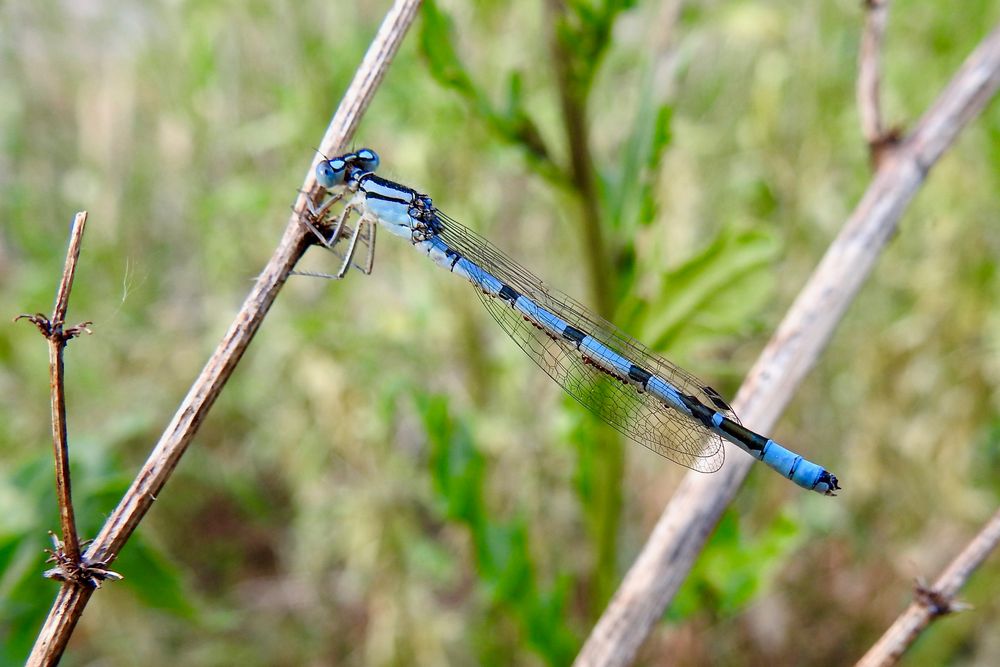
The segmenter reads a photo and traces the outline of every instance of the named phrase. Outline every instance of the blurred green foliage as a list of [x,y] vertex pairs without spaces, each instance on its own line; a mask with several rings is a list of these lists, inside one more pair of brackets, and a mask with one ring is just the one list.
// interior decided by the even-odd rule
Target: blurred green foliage
[[[127,577],[93,597],[63,664],[564,664],[571,659],[684,472],[620,438],[567,398],[500,333],[469,290],[391,238],[382,238],[373,275],[334,282],[291,280],[179,468],[114,567]],[[437,204],[545,278],[730,395],[871,178],[852,96],[861,17],[859,3],[667,3],[576,0],[546,9],[535,3],[437,1],[426,5],[364,120],[356,141],[382,153],[384,174],[430,193]],[[251,2],[54,3],[17,0],[0,5],[0,311],[11,315],[50,308],[74,211],[91,212],[69,318],[94,321],[94,335],[73,342],[67,353],[69,420],[78,521],[84,538],[93,535],[121,496],[278,240],[313,149],[382,17],[387,3]],[[908,601],[913,577],[937,572],[992,511],[1000,491],[998,204],[1000,113],[992,106],[933,173],[872,278],[774,435],[839,473],[847,489],[836,501],[806,494],[763,470],[753,474],[642,655],[649,664],[844,664],[860,655]],[[45,346],[24,324],[0,328],[0,661],[21,663],[57,588],[41,577],[48,530],[58,527],[51,474]],[[950,5],[906,0],[891,3],[883,96],[888,122],[910,126],[1000,14],[985,0]],[[936,623],[910,654],[911,664],[994,664],[999,575],[989,561],[966,591],[976,611]],[[328,258],[315,253],[308,267],[329,270]]]

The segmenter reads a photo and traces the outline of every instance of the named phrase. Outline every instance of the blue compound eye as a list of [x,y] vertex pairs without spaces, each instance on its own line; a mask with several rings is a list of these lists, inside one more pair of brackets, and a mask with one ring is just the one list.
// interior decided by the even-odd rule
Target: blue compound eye
[[345,183],[346,163],[342,158],[335,158],[331,160],[324,160],[319,163],[316,168],[316,175],[318,183],[324,188],[329,189]]
[[378,167],[380,162],[379,157],[373,150],[365,148],[357,151],[354,155],[354,163],[361,169],[367,172],[374,172]]

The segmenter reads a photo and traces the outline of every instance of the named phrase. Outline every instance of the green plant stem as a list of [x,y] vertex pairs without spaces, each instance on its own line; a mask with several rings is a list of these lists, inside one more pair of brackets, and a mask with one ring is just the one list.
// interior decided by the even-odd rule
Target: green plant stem
[[609,318],[612,310],[610,281],[607,277],[604,242],[599,209],[597,205],[597,192],[594,180],[594,165],[589,146],[589,136],[586,115],[586,92],[580,89],[574,78],[571,62],[573,56],[567,50],[558,30],[559,13],[562,3],[558,0],[549,0],[548,5],[551,22],[551,35],[550,46],[557,78],[557,85],[570,161],[570,180],[580,208],[590,291],[597,311],[602,317]]
[[[559,33],[563,4],[560,0],[548,0],[547,5],[550,28],[550,43],[569,156],[570,179],[580,213],[588,278],[593,305],[602,317],[609,318],[612,310],[613,280],[608,270],[596,184],[594,164],[590,149],[586,111],[587,89],[574,75],[573,56]],[[591,610],[596,618],[613,592],[617,575],[617,542],[622,503],[621,481],[624,473],[624,448],[620,438],[607,427],[600,425],[598,433],[598,471],[593,498],[583,499],[591,503],[591,522],[595,535],[597,555],[591,577]]]

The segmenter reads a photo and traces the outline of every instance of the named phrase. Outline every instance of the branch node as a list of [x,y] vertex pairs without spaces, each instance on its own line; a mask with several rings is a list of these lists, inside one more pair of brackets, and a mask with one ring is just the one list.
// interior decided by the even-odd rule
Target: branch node
[[927,608],[932,617],[939,617],[968,610],[973,606],[969,604],[955,601],[953,596],[928,585],[922,580],[918,579],[914,586],[914,596],[917,603]]
[[99,589],[104,581],[119,581],[125,578],[121,574],[108,569],[108,564],[100,561],[91,561],[83,557],[75,560],[67,554],[63,543],[54,532],[49,531],[54,548],[44,550],[49,556],[45,563],[56,563],[56,567],[47,570],[42,574],[46,578],[92,588]]
[[46,339],[56,343],[66,344],[70,340],[84,333],[89,335],[93,333],[89,327],[94,323],[90,321],[86,321],[67,328],[63,328],[63,323],[56,320],[51,320],[45,315],[41,313],[34,314],[21,314],[14,318],[14,322],[24,319],[33,324]]
[[895,126],[891,128],[883,131],[869,142],[869,157],[872,168],[877,171],[895,151],[903,141],[905,133],[901,126]]
[[52,336],[53,326],[48,317],[41,313],[34,314],[23,314],[16,316],[13,320],[14,323],[24,319],[36,326],[42,335],[48,339]]

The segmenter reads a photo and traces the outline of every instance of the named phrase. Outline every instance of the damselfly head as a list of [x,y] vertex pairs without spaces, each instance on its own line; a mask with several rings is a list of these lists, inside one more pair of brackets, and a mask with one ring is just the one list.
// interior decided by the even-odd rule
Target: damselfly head
[[378,154],[371,149],[363,148],[343,156],[321,161],[316,168],[317,180],[322,187],[329,189],[347,184],[364,174],[373,172],[378,168],[380,160]]
[[318,183],[323,187],[327,189],[331,189],[338,186],[344,185],[348,166],[347,162],[342,158],[335,158],[328,160],[324,160],[318,163],[316,169],[316,175]]

